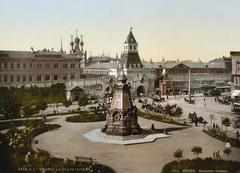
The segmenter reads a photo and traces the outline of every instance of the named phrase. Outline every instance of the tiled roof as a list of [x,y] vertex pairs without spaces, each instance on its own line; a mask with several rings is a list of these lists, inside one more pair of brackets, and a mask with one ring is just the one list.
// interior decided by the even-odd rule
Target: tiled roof
[[169,69],[181,63],[191,68],[225,68],[225,66],[224,62],[219,62],[215,63],[209,62],[194,62],[188,61],[182,62],[170,61],[168,62],[159,62],[149,63],[147,62],[143,63],[144,67],[147,68],[158,68],[159,66],[166,67],[164,68]]

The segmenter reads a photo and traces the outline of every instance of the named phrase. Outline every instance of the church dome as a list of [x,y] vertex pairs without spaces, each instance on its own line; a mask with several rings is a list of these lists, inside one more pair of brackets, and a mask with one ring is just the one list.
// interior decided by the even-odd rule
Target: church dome
[[79,37],[77,35],[75,39],[74,38],[75,43],[79,43],[80,41]]

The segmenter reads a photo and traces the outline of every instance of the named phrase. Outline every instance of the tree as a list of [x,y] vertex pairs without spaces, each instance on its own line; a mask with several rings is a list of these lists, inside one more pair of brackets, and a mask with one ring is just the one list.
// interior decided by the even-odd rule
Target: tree
[[214,165],[213,164],[214,167],[214,173],[216,172],[216,163],[215,163],[217,160],[221,160],[220,151],[219,150],[215,152],[213,152],[213,158],[214,162],[213,161]]
[[20,115],[21,106],[20,101],[16,98],[14,96],[11,92],[5,99],[4,102],[5,100],[3,107],[3,113],[4,113],[6,118],[9,119],[18,118]]
[[178,159],[178,168],[179,170],[181,165],[180,164],[180,159],[183,158],[183,150],[179,149],[177,149],[174,153],[174,157]]
[[72,102],[69,100],[65,100],[63,103],[63,104],[65,107],[69,107],[71,104],[72,106]]
[[88,104],[88,100],[87,95],[83,95],[79,100],[79,106],[86,106]]
[[175,116],[177,116],[178,118],[178,122],[179,120],[180,115],[181,116],[183,112],[183,109],[181,107],[177,106],[175,112]]
[[179,149],[177,149],[174,153],[174,157],[178,159],[179,161],[182,157],[183,159],[183,150]]
[[230,119],[228,117],[224,117],[222,120],[222,124],[226,127],[226,135],[227,133],[227,126],[228,128],[231,124]]
[[202,153],[202,147],[198,146],[194,146],[191,150],[191,152],[193,152],[194,156],[195,154],[197,159],[198,157],[198,155]]
[[228,162],[229,160],[229,155],[230,155],[232,151],[231,152],[231,148],[225,148],[223,152],[228,156]]
[[173,112],[172,108],[173,109],[171,105],[169,104],[166,105],[164,110],[165,114],[170,115],[172,115],[172,110]]

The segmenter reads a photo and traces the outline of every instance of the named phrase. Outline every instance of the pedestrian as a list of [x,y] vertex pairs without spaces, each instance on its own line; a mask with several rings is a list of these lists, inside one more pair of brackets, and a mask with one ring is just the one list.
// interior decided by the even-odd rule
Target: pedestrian
[[198,125],[198,120],[196,118],[195,123],[196,128]]

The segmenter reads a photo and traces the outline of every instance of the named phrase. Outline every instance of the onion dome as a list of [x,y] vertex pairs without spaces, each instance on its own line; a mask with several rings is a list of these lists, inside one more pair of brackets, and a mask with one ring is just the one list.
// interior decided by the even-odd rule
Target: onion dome
[[74,43],[79,43],[80,41],[79,37],[77,35],[74,40],[76,42]]

